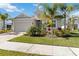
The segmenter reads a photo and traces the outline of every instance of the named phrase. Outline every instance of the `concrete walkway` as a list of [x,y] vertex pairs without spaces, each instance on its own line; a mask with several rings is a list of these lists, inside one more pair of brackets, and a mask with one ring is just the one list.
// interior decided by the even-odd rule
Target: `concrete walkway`
[[44,45],[34,44],[23,43],[11,42],[0,42],[0,49],[10,50],[23,52],[28,53],[33,53],[45,55],[53,55],[53,46]]
[[0,42],[3,41],[1,42],[7,41],[13,38],[23,35],[23,32],[19,33],[9,32],[11,33],[6,33],[0,34]]
[[0,34],[0,49],[8,50],[17,51],[28,53],[33,53],[45,55],[59,56],[78,56],[79,54],[79,48],[66,47],[58,46],[42,45],[38,44],[21,43],[17,42],[10,42],[6,41],[9,40],[15,37],[17,37],[21,35],[23,35],[23,33],[13,34],[15,33],[7,33],[3,34]]
[[58,56],[75,56],[79,55],[79,48],[66,47],[56,46],[45,45],[35,44],[24,43],[14,42],[0,42],[0,49],[8,50],[17,51],[23,52],[26,53],[32,53],[45,55]]

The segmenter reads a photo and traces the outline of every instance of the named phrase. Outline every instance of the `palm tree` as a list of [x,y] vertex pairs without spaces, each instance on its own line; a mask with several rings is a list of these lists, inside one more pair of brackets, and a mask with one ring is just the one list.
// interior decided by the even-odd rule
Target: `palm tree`
[[44,9],[45,12],[44,12],[47,18],[53,21],[56,13],[57,7],[57,5],[55,4],[48,5],[50,4],[45,4],[43,5]]
[[[43,10],[41,11],[41,13],[39,14],[39,16],[38,16],[40,19],[43,19],[46,20],[49,25],[50,26],[52,27],[53,30],[55,29],[53,27],[54,26],[54,22],[56,17],[57,9],[58,9],[59,4],[41,4],[43,8]],[[54,35],[54,30],[53,33],[51,32]],[[60,17],[60,16],[59,16]],[[51,25],[52,25],[52,26]]]
[[40,4],[43,8],[43,9],[38,17],[41,19],[42,19],[48,22],[51,20],[53,22],[54,22],[54,18],[56,13],[57,8],[57,4]]
[[6,13],[2,14],[0,14],[1,18],[2,21],[3,19],[3,28],[1,29],[5,30],[5,20],[7,20],[9,15]]
[[[64,3],[61,3],[61,4],[41,4],[43,6],[43,11],[41,12],[40,16],[38,17],[42,19],[45,19],[45,20],[52,20],[53,23],[55,19],[59,19],[59,18],[61,19],[64,18],[64,31],[67,28],[67,17],[69,17],[69,15],[71,11],[74,10],[74,7],[72,5],[69,5],[69,4],[64,4]],[[57,9],[59,12],[61,12],[61,15],[56,15],[58,12],[57,12]],[[57,21],[58,21],[58,20]],[[60,20],[59,20],[60,21]]]
[[64,29],[68,28],[67,27],[67,17],[69,17],[69,13],[75,8],[71,5],[67,4],[62,4],[61,3],[60,8],[63,13],[64,19]]

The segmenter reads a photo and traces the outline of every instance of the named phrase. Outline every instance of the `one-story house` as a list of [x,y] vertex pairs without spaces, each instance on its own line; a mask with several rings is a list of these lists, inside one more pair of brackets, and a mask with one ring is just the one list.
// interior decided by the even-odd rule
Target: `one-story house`
[[[64,17],[63,19],[59,18],[57,19],[55,19],[54,23],[55,21],[55,26],[53,27],[58,28],[60,27],[64,29]],[[74,21],[74,28],[79,29],[79,17],[77,16],[78,17],[74,16],[73,19],[73,21],[70,22],[72,23]],[[71,17],[70,17],[66,19],[66,25],[67,27],[68,23],[71,19]]]
[[33,16],[31,17],[25,14],[26,13],[21,13],[20,15],[16,16],[14,20],[13,21],[13,31],[16,32],[24,32],[28,31],[33,24],[36,23],[37,26],[40,21],[40,20],[37,19]]

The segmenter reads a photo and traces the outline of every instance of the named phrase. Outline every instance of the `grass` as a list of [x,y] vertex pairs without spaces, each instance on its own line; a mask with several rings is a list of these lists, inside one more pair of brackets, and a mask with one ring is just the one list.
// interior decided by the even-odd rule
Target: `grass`
[[50,38],[42,37],[36,37],[24,36],[19,36],[21,37],[17,37],[10,40],[9,41],[17,42],[30,43],[39,44],[43,44],[52,45],[53,41],[53,40],[48,39]]
[[49,45],[60,46],[64,46],[75,47],[79,47],[79,37],[75,37],[63,38],[53,38],[49,39],[51,38],[41,37],[35,37],[23,36],[19,36],[21,37],[17,37],[13,39],[12,39],[8,41],[17,42],[29,43],[38,44],[42,44]]
[[60,46],[65,46],[69,47],[67,46],[72,47],[78,47],[79,49],[79,37],[71,37],[67,39],[60,39],[58,40],[54,39],[53,41],[53,45]]
[[0,49],[0,56],[42,56],[44,55],[36,54],[27,53],[19,52],[15,51],[5,50]]

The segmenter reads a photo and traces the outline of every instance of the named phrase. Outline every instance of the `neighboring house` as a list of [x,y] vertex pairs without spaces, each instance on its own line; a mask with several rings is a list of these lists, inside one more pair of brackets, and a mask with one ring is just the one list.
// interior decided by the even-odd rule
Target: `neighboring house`
[[3,22],[0,18],[0,30],[2,30],[3,24]]
[[[10,20],[6,20],[5,23],[5,29],[9,29],[7,28],[11,29],[12,23],[12,21]],[[0,19],[0,30],[4,29],[3,28],[3,20]]]
[[33,17],[27,16],[26,14],[22,13],[14,18],[16,19],[14,20],[13,21],[13,28],[14,26],[13,31],[16,32],[24,32],[28,31],[33,24],[35,20],[35,18]]
[[11,30],[12,30],[12,23],[13,25],[12,20],[7,20],[6,19],[5,24],[6,29]]
[[75,20],[74,25],[78,30],[79,28],[79,18],[78,17],[74,17],[74,22]]
[[[55,19],[55,26],[53,27],[58,28],[59,28],[59,27],[64,29],[64,19]],[[74,16],[73,18],[74,20],[74,27],[77,29],[79,29],[79,18]],[[68,21],[72,18],[67,18],[66,23],[66,27],[68,23]]]

